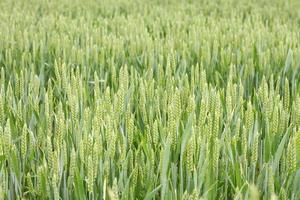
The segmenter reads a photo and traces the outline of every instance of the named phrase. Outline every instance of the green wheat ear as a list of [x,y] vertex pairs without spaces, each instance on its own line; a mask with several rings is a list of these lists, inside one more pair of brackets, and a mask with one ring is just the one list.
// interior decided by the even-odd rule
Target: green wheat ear
[[0,99],[0,125],[2,126],[4,123],[5,119],[4,115],[5,117],[4,113],[5,99],[5,90],[4,92],[2,88],[0,91],[0,96],[1,94]]
[[220,143],[218,139],[214,141],[213,156],[213,162],[212,167],[213,165],[213,170],[217,175],[218,171],[219,161],[220,147]]
[[58,159],[59,159],[58,151],[53,151],[52,165],[52,183],[53,187],[57,187],[57,185],[59,181],[59,163]]
[[30,173],[28,172],[26,176],[26,183],[28,187],[30,193],[34,194],[35,192],[35,191],[32,181]]
[[271,132],[274,134],[278,133],[279,121],[279,110],[278,106],[275,106],[272,116],[271,123]]
[[241,140],[242,148],[243,161],[246,166],[248,165],[248,159],[247,155],[248,151],[248,135],[249,131],[244,127],[246,126],[243,126],[242,131],[242,136]]
[[112,199],[118,200],[119,198],[119,192],[118,185],[116,177],[113,182],[112,193],[113,191],[113,198]]
[[288,199],[287,194],[284,188],[282,187],[280,188],[279,199],[282,200],[287,200]]
[[289,83],[288,79],[285,79],[284,86],[284,108],[287,112],[289,110],[290,98],[290,94]]
[[153,126],[153,130],[152,128],[153,134],[153,139],[154,147],[157,147],[159,143],[160,134],[159,133],[159,127],[157,119],[155,119]]
[[11,132],[10,121],[8,118],[4,129],[3,143],[6,147],[5,149],[4,147],[4,152],[9,152],[10,149],[12,145],[11,138]]
[[274,194],[275,196],[274,180],[274,174],[272,168],[273,167],[269,167],[268,172],[268,187],[269,191],[267,192],[269,192],[269,196],[272,197]]
[[195,136],[193,132],[189,140],[187,145],[186,156],[186,164],[188,172],[192,172],[194,169],[194,156],[196,148],[195,143]]
[[262,106],[263,110],[266,111],[269,97],[269,89],[268,84],[266,80],[266,78],[267,77],[263,76],[261,84],[258,92],[259,94],[260,99]]
[[113,158],[114,158],[115,153],[116,141],[117,137],[116,139],[116,134],[114,130],[112,129],[110,129],[108,133],[106,134],[108,134],[108,138],[107,140],[109,145],[108,148],[108,152],[110,157]]
[[258,150],[259,138],[259,134],[257,133],[255,133],[254,138],[251,149],[251,162],[255,167],[256,165],[256,164],[258,160]]
[[25,159],[27,151],[27,128],[26,124],[24,124],[21,137],[21,152],[22,160],[25,161]]
[[94,183],[94,179],[93,164],[92,156],[88,156],[87,171],[87,178],[88,192],[92,193],[93,191]]
[[295,134],[295,139],[296,153],[296,158],[298,165],[299,168],[300,164],[300,131],[297,131]]
[[294,124],[299,128],[300,126],[300,97],[298,94],[295,98],[294,102],[293,103],[292,110],[293,112],[292,111],[293,116],[292,114]]
[[77,159],[76,152],[73,146],[70,156],[70,160],[69,171],[68,183],[68,187],[71,189],[73,186],[74,179],[76,166],[77,163],[76,160]]
[[127,116],[126,123],[127,121],[126,126],[127,139],[128,143],[130,149],[133,143],[134,137],[134,130],[135,132],[134,125],[134,116],[135,115],[131,114]]
[[37,187],[38,193],[40,196],[43,195],[43,184],[42,186],[43,182],[42,184],[43,177],[43,173],[44,169],[43,166],[40,166],[37,170]]
[[219,132],[221,117],[222,117],[221,102],[219,93],[217,93],[216,96],[215,109],[214,114],[214,118],[213,133],[213,137],[214,139],[218,137],[219,136]]
[[63,140],[64,126],[64,116],[62,108],[62,104],[60,101],[58,108],[58,116],[57,114],[56,118],[55,122],[56,120],[55,133],[56,138],[55,145],[57,146],[55,146],[58,150],[62,145]]
[[251,102],[249,101],[247,105],[247,109],[245,115],[245,127],[248,131],[253,127],[254,123],[254,114]]
[[287,168],[289,173],[291,174],[295,172],[296,170],[297,163],[295,162],[297,162],[296,157],[296,143],[294,135],[292,138],[291,136],[289,143],[288,142],[287,155],[287,165],[286,169]]
[[227,84],[226,93],[226,110],[228,118],[230,117],[233,107],[232,90],[232,84],[230,79]]

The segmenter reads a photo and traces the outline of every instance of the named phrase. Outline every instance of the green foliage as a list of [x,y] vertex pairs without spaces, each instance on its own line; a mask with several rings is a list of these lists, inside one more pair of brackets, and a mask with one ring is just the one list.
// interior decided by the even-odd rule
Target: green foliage
[[300,89],[299,85],[300,29],[299,0],[294,0],[249,0],[152,1],[122,0],[113,1],[84,0],[30,0],[26,1],[2,0],[0,6],[0,199],[185,199],[300,199]]

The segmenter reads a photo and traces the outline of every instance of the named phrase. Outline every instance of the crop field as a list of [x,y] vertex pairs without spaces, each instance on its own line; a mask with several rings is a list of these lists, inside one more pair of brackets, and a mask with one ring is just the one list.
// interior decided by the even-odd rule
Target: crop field
[[161,0],[112,0],[0,0],[0,200],[50,199],[77,200],[91,199],[120,200],[153,199],[170,200],[260,200],[300,200],[300,0]]

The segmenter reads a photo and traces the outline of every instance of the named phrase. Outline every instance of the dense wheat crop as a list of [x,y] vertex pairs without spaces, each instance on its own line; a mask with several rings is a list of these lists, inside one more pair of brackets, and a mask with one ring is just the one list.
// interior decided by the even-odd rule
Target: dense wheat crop
[[155,1],[119,0],[115,1],[101,0],[29,0],[25,1],[0,0],[0,194],[0,199],[148,199],[207,199],[246,200],[267,199],[300,200],[300,6],[297,0],[247,0]]

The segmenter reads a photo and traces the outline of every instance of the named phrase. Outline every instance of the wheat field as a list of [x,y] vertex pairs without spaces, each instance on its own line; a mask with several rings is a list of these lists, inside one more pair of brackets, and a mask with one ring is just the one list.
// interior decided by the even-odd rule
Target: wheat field
[[207,200],[221,199],[228,200],[300,200],[300,2],[296,0],[199,0],[161,0],[118,0],[114,1],[102,0],[0,0],[0,200],[38,199],[71,200],[97,199],[126,200],[146,199],[194,200],[198,199]]

